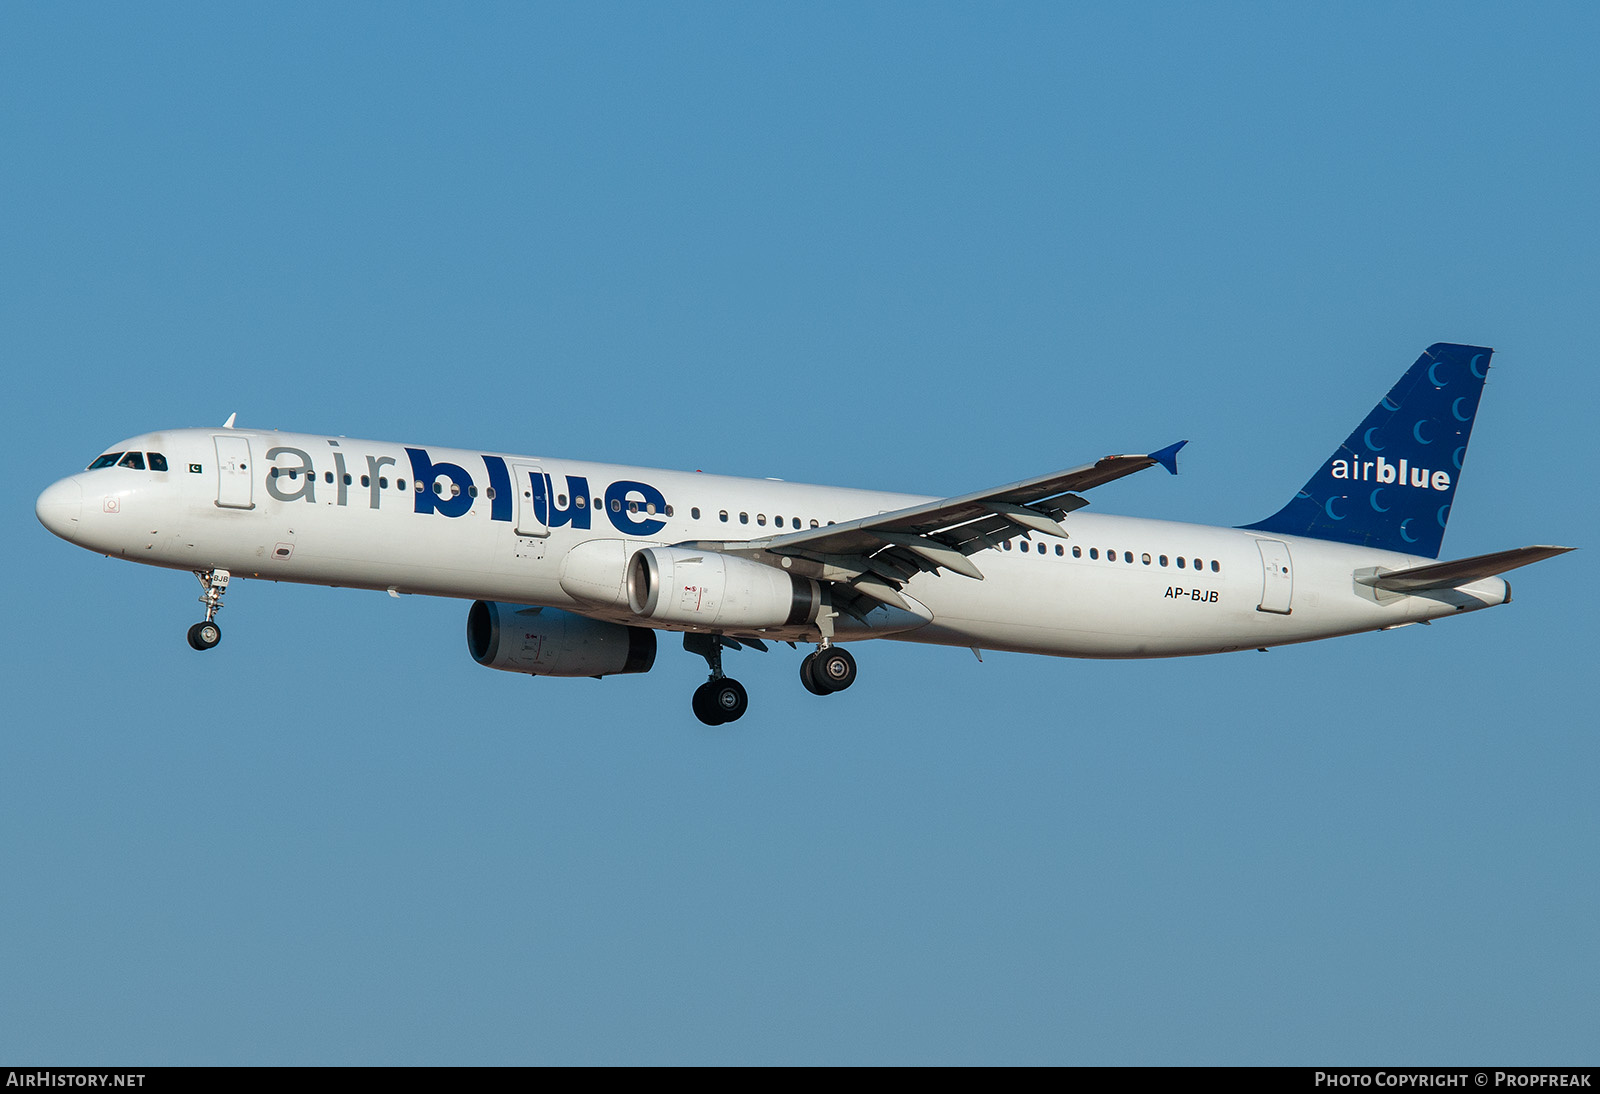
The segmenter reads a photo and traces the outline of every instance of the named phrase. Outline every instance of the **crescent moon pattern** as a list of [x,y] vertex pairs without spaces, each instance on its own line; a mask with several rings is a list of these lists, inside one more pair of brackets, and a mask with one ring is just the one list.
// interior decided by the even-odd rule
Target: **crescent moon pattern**
[[1398,405],[1394,405],[1387,395],[1381,401],[1381,406],[1385,409],[1391,412],[1397,412],[1402,408]]
[[1372,440],[1372,435],[1378,427],[1375,426],[1367,429],[1363,435],[1364,443],[1369,450],[1375,453],[1385,450],[1385,446],[1378,445]]
[[1422,435],[1422,428],[1427,423],[1427,419],[1421,419],[1416,422],[1413,429],[1413,435],[1419,444],[1426,445],[1433,443],[1432,441]]
[[1417,537],[1411,535],[1407,532],[1406,527],[1414,518],[1408,518],[1401,522],[1398,530],[1402,538],[1405,542],[1412,543],[1417,542]]
[[1477,354],[1472,359],[1469,365],[1470,370],[1475,377],[1479,379],[1486,379],[1486,373],[1479,370],[1478,363],[1482,358],[1483,354]]
[[1369,498],[1369,503],[1374,510],[1381,513],[1389,511],[1390,507],[1379,504],[1379,495],[1383,487],[1378,487],[1373,490]]
[[1452,463],[1458,472],[1462,470],[1462,460],[1466,446],[1464,445],[1457,448],[1452,455]]
[[1435,386],[1440,387],[1447,386],[1447,382],[1441,380],[1435,375],[1435,371],[1441,362],[1436,361],[1427,369],[1428,378]]
[[1343,496],[1336,498],[1329,498],[1324,504],[1324,510],[1329,518],[1336,521],[1345,519],[1345,515],[1335,513],[1333,509],[1333,503],[1337,500],[1343,500]]
[[1459,405],[1464,401],[1466,397],[1457,397],[1452,404],[1452,414],[1455,419],[1460,422],[1467,422],[1471,420],[1472,416],[1471,414],[1463,416],[1460,412]]
[[1436,516],[1437,521],[1441,529],[1445,529],[1448,516],[1448,512],[1451,503],[1447,503],[1440,507]]

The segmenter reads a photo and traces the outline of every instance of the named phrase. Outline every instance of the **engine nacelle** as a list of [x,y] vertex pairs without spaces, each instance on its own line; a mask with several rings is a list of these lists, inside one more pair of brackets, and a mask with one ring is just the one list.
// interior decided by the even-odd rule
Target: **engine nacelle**
[[555,677],[592,677],[649,671],[655,659],[657,644],[654,630],[594,620],[564,610],[491,602],[475,601],[469,611],[467,623],[468,650],[479,664],[500,670]]
[[635,552],[627,568],[628,607],[634,614],[653,621],[715,629],[745,630],[805,626],[815,621],[823,605],[819,583],[761,563],[728,554],[657,546]]

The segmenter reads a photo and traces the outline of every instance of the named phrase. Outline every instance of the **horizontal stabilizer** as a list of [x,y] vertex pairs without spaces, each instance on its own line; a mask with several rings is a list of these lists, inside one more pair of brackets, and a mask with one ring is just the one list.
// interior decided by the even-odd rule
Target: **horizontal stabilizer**
[[1392,592],[1407,593],[1458,587],[1574,550],[1567,546],[1530,546],[1446,562],[1358,577],[1356,581],[1362,584]]

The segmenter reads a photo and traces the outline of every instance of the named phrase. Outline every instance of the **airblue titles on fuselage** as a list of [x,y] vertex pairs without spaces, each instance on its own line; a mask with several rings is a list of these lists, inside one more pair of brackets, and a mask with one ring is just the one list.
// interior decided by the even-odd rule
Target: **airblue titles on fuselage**
[[[413,512],[456,518],[469,513],[477,496],[476,484],[466,468],[458,464],[433,460],[424,448],[406,447],[413,479]],[[616,530],[626,535],[651,536],[664,529],[667,505],[663,493],[653,485],[635,480],[618,480],[607,486],[602,499],[595,498]],[[588,480],[586,476],[565,475],[565,491],[557,491],[549,474],[529,468],[523,471],[528,477],[533,520],[547,528],[569,526],[584,531],[591,527]],[[309,452],[290,446],[274,446],[265,453],[271,467],[265,479],[268,494],[279,502],[316,501],[316,468]],[[489,485],[490,521],[512,523],[515,505],[511,474],[503,457],[484,454],[482,458]],[[369,509],[380,508],[383,468],[398,464],[392,457],[367,455],[365,485]],[[337,492],[336,505],[348,506],[351,481],[343,452],[332,452],[335,470],[327,475]],[[280,465],[285,458],[299,461],[297,466]]]

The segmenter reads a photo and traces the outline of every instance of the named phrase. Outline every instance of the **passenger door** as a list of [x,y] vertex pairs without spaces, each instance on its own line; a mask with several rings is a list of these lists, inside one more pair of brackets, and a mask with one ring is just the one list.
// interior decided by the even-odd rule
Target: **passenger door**
[[1293,586],[1292,562],[1287,544],[1281,541],[1265,539],[1257,539],[1263,566],[1263,593],[1257,610],[1279,614],[1290,614]]
[[253,497],[253,477],[250,467],[251,455],[248,437],[215,434],[214,439],[217,462],[217,496],[215,504],[219,507],[249,510],[254,508]]

